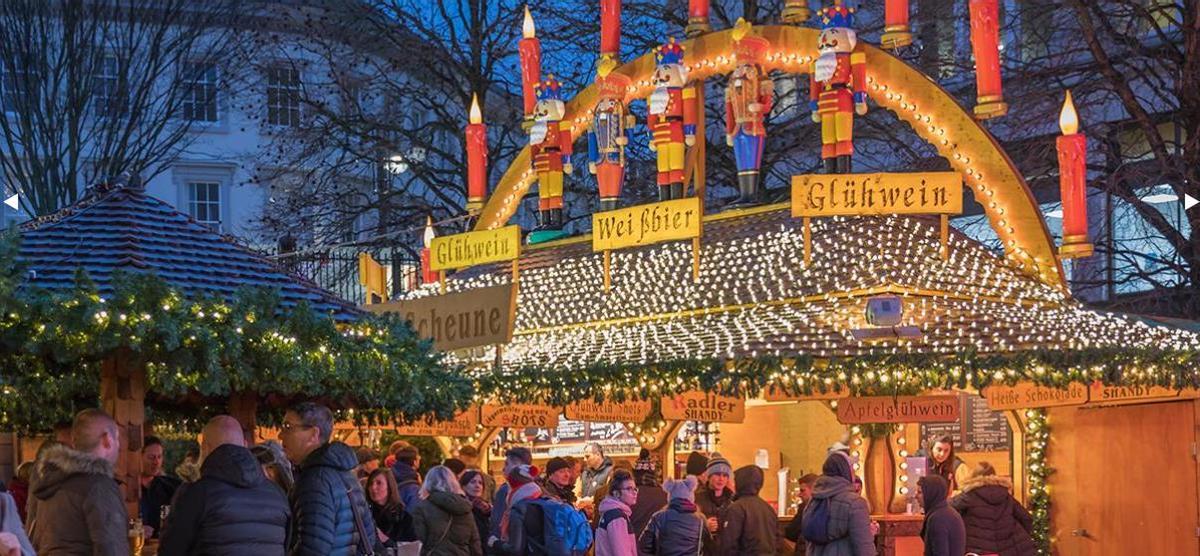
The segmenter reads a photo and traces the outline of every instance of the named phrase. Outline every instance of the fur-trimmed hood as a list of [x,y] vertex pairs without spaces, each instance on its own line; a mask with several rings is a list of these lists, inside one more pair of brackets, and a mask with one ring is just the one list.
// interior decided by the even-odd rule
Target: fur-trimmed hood
[[971,478],[963,482],[961,486],[961,491],[965,493],[977,488],[985,486],[1001,486],[1010,491],[1012,488],[1012,481],[1007,477],[996,475],[990,475]]
[[45,452],[38,466],[38,480],[35,486],[33,494],[37,497],[44,500],[49,498],[55,494],[65,481],[76,475],[96,475],[111,479],[115,476],[113,463],[88,453],[78,451],[62,446],[55,446]]

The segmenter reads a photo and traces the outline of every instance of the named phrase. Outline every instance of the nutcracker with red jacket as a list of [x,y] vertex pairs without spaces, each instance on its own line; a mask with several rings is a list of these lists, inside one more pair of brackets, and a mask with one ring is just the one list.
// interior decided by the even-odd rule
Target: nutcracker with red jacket
[[550,230],[561,229],[563,221],[563,187],[564,173],[572,173],[573,169],[569,159],[572,152],[572,133],[561,121],[565,114],[565,106],[561,94],[561,85],[552,74],[537,85],[537,100],[533,114],[534,122],[529,131],[532,164],[538,180],[540,228]]
[[588,138],[589,171],[597,177],[599,187],[601,210],[612,210],[618,207],[625,171],[625,150],[628,143],[627,129],[633,127],[636,118],[627,111],[626,98],[628,89],[632,82],[629,77],[611,72],[617,64],[611,57],[604,57],[598,66],[596,84],[600,98],[594,110]]
[[695,143],[696,114],[695,90],[687,86],[687,69],[683,62],[684,50],[672,37],[668,43],[660,46],[656,52],[657,65],[652,78],[653,90],[648,99],[648,110],[647,123],[651,133],[651,149],[657,154],[657,171],[660,200],[684,198],[684,160],[686,147]]
[[841,0],[834,0],[834,4],[821,9],[818,13],[822,28],[818,41],[819,56],[812,66],[810,88],[810,107],[813,111],[813,121],[821,123],[822,155],[826,173],[851,173],[851,158],[853,153],[852,136],[854,114],[864,115],[867,111],[865,84],[865,54],[858,46],[856,33],[852,27],[854,10],[843,5]]
[[735,57],[737,65],[728,82],[725,95],[726,117],[726,141],[734,150],[735,161],[738,172],[739,203],[751,203],[758,200],[761,162],[766,136],[764,121],[771,109],[774,96],[774,84],[760,65],[771,43],[761,36],[750,36],[751,25],[743,19],[738,19],[733,31]]

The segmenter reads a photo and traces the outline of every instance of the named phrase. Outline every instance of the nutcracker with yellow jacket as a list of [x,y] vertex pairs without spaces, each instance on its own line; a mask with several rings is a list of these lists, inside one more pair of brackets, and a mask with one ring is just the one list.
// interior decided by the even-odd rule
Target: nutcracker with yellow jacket
[[821,9],[818,13],[822,29],[818,41],[819,56],[810,73],[810,107],[814,121],[821,123],[823,169],[828,173],[850,173],[852,169],[851,160],[853,153],[852,135],[854,114],[864,115],[867,111],[865,84],[865,54],[859,46],[853,24],[854,9],[844,6],[841,0],[834,0],[834,4]]
[[684,198],[684,162],[686,147],[695,143],[696,115],[695,90],[687,86],[688,71],[683,62],[684,48],[671,37],[668,43],[660,46],[656,52],[657,66],[650,82],[654,88],[649,97],[647,123],[651,133],[651,148],[657,155],[657,179],[660,200]]
[[565,106],[561,94],[561,84],[551,75],[537,86],[537,101],[533,115],[534,122],[529,131],[532,164],[538,180],[540,228],[547,230],[560,230],[563,223],[563,187],[564,173],[572,173],[573,169],[569,159],[572,153],[572,133],[561,121],[565,114]]
[[725,94],[726,116],[726,143],[733,148],[738,175],[739,195],[738,203],[752,203],[758,201],[761,162],[766,138],[764,122],[772,107],[774,96],[773,82],[762,68],[761,63],[771,43],[763,37],[749,35],[752,26],[743,19],[739,19],[733,31],[735,56],[737,65],[730,77]]

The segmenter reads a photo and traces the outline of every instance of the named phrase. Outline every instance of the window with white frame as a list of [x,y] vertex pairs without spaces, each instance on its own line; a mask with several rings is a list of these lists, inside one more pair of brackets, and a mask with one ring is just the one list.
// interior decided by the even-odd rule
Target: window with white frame
[[293,126],[300,126],[300,74],[298,69],[288,66],[277,66],[267,69],[267,123],[272,125]]
[[128,105],[128,100],[123,77],[121,73],[121,62],[115,55],[106,55],[101,58],[94,71],[93,78],[93,109],[97,115],[105,117],[117,117],[125,115]]
[[219,230],[221,225],[221,186],[219,182],[198,181],[187,183],[187,208],[190,215],[198,222]]
[[183,75],[184,83],[183,91],[182,114],[183,119],[196,122],[215,122],[219,121],[218,100],[218,82],[219,74],[216,64],[186,63],[184,67]]

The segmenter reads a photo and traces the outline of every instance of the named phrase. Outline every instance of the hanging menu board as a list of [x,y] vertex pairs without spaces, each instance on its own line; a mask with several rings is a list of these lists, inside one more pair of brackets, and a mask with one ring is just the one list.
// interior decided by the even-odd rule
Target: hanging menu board
[[960,417],[958,421],[943,423],[925,423],[921,425],[921,439],[923,448],[931,439],[949,435],[953,439],[956,450],[960,452],[1000,452],[1009,450],[1011,446],[1011,430],[1003,413],[989,409],[986,398],[965,393],[959,393]]

